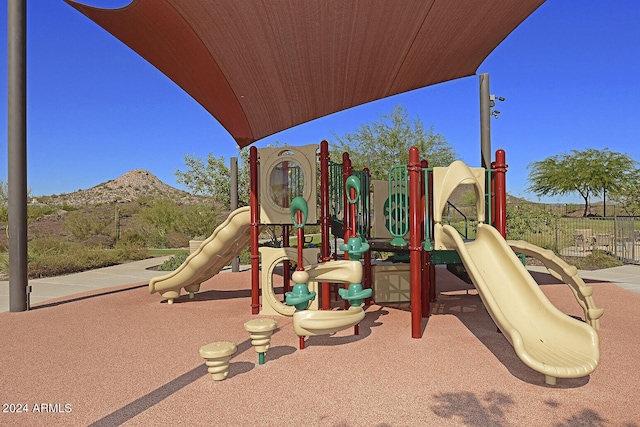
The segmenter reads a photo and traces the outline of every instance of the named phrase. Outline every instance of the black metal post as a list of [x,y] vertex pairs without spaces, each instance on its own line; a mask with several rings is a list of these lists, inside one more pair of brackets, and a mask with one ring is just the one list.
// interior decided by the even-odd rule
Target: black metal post
[[28,311],[27,244],[27,168],[26,143],[27,139],[26,130],[26,0],[8,0],[8,137],[8,197],[9,267],[9,274],[10,312]]

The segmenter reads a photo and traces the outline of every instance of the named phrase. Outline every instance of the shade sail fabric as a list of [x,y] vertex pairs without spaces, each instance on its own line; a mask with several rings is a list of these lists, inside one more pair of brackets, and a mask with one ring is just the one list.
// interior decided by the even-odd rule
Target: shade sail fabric
[[65,0],[139,54],[186,91],[223,125],[241,147],[274,133],[326,115],[375,100],[434,84],[474,74],[488,54],[545,0],[198,0],[136,0],[121,9],[100,9]]

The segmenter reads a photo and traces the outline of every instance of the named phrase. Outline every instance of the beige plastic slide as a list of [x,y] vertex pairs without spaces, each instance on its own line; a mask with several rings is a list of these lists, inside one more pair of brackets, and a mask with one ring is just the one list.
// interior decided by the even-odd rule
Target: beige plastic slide
[[465,243],[454,228],[448,225],[437,224],[440,249],[456,249],[488,312],[523,362],[532,369],[544,374],[546,383],[552,385],[556,383],[556,378],[576,378],[588,375],[596,369],[599,359],[599,342],[597,332],[589,325],[562,313],[548,300],[537,284],[499,232],[490,225],[479,222],[475,241]]
[[554,252],[521,240],[508,240],[507,242],[514,251],[539,260],[543,263],[551,275],[557,279],[562,281],[569,286],[585,314],[585,319],[596,331],[599,330],[599,319],[604,314],[604,309],[596,307],[593,295],[593,288],[586,285],[582,279],[578,274],[577,268],[568,264],[554,253]]
[[217,227],[210,237],[203,241],[199,248],[186,259],[182,265],[175,270],[165,275],[151,279],[149,286],[150,293],[160,292],[163,297],[168,299],[170,305],[176,297],[180,296],[181,288],[186,289],[192,299],[195,292],[199,291],[201,283],[218,273],[245,247],[250,244],[250,207],[246,206],[231,212],[225,221]]
[[295,333],[299,336],[306,336],[325,335],[332,334],[358,324],[365,317],[365,313],[362,307],[355,307],[353,306],[346,310],[336,310],[332,311],[328,310],[319,311],[311,310],[296,311],[293,315],[293,325]]
[[[364,309],[353,306],[346,310],[309,310],[295,311],[293,315],[293,324],[294,330],[298,336],[311,336],[332,334],[356,325],[365,317]],[[310,266],[305,269],[309,276],[309,280],[315,282],[350,283],[361,283],[363,271],[361,261],[337,260]]]

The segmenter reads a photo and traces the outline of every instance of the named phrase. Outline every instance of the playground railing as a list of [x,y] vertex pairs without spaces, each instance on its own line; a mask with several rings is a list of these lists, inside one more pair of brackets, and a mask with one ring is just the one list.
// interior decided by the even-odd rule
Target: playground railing
[[[464,239],[469,239],[469,218],[459,209],[453,204],[449,201],[447,201],[447,212],[443,219],[447,218],[446,219],[448,224],[453,226]],[[451,214],[451,209],[458,213],[461,218],[462,216],[462,221],[455,220],[456,216]],[[463,232],[460,228],[463,228]]]
[[331,221],[337,223],[342,224],[344,219],[344,183],[342,177],[342,164],[340,163],[329,162],[329,213]]
[[409,175],[406,165],[398,165],[392,167],[388,173],[388,197],[385,206],[384,216],[387,228],[392,236],[391,244],[398,247],[403,247],[407,245],[403,237],[409,232]]
[[356,207],[357,214],[356,223],[357,229],[356,231],[359,237],[366,238],[369,232],[370,226],[370,178],[368,172],[365,170],[353,170],[352,175],[357,177],[361,184],[361,188],[365,190],[362,191],[357,203],[357,209]]

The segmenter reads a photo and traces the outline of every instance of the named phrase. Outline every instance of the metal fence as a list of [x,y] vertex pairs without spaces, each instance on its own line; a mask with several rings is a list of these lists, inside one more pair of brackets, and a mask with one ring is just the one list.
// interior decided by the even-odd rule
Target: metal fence
[[507,231],[509,239],[520,239],[544,248],[550,249],[562,256],[583,257],[597,250],[605,251],[626,263],[640,264],[640,217],[584,217],[578,218],[543,215],[538,217],[530,216],[524,224],[516,218],[512,218],[512,222],[516,225],[510,229],[510,220],[507,221]]
[[[562,256],[583,257],[597,250],[604,251],[618,258],[626,264],[640,264],[640,217],[622,216],[595,216],[583,217],[565,216],[558,210],[549,209],[549,204],[543,209],[538,205],[509,204],[507,210],[507,239],[522,240],[553,251]],[[471,239],[475,238],[476,221],[472,206],[462,205],[452,209],[445,209],[443,220],[454,226],[464,236]]]

